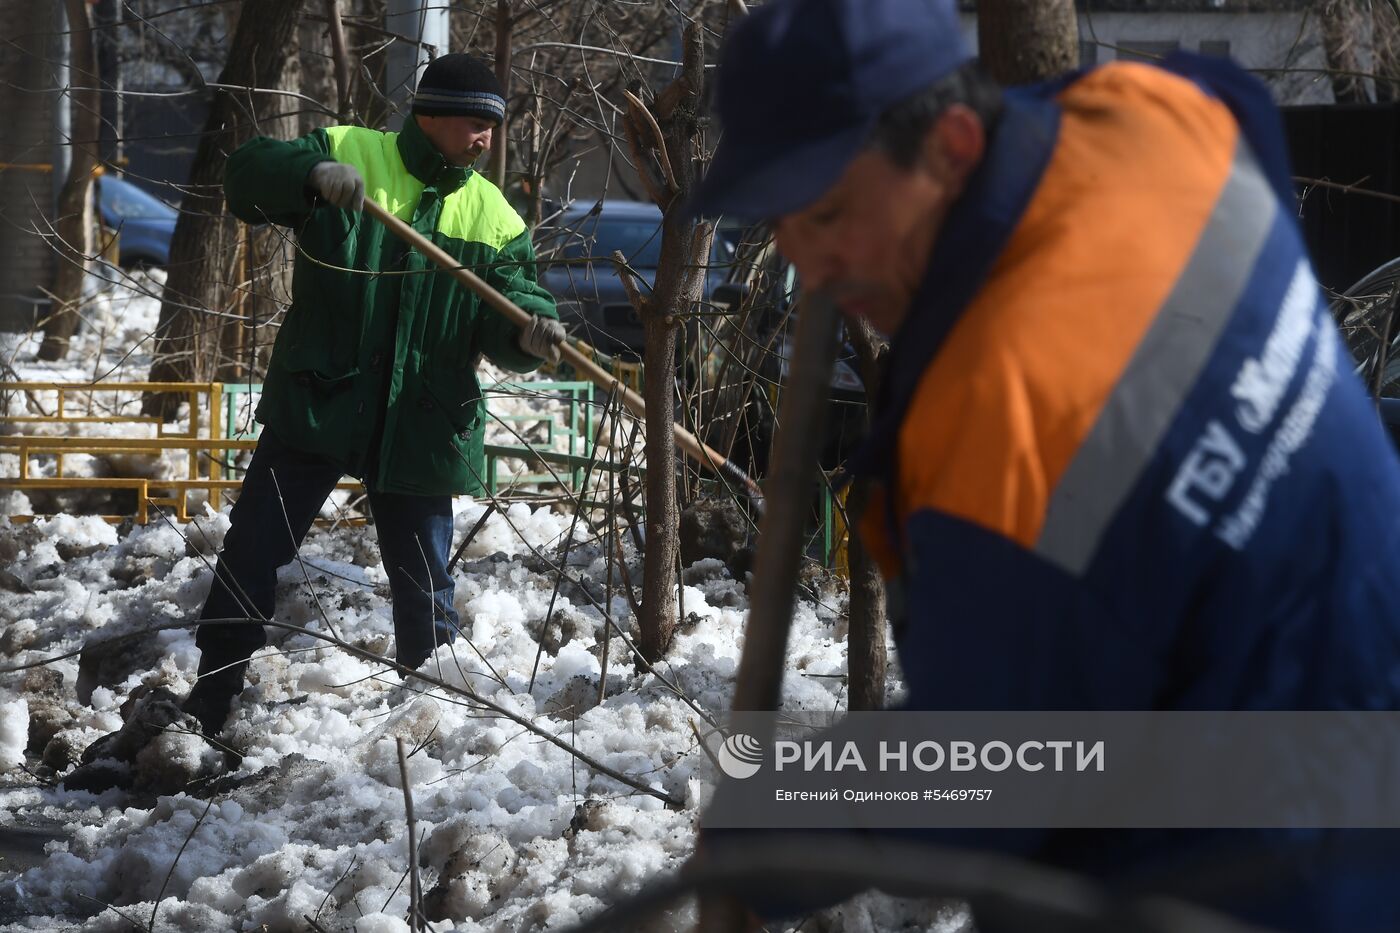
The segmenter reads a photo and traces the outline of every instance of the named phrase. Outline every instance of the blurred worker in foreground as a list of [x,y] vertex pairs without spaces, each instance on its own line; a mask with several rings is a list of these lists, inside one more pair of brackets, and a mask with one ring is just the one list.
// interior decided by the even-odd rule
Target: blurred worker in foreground
[[[724,135],[693,209],[768,221],[806,289],[821,290],[892,338],[869,443],[851,466],[877,479],[881,493],[861,524],[864,539],[883,565],[910,709],[951,710],[1400,709],[1400,467],[1327,314],[1294,219],[1294,198],[1279,117],[1265,89],[1231,63],[1179,54],[1159,66],[1118,62],[1045,85],[1002,92],[970,65],[952,0],[772,0],[737,26],[724,52],[716,96]],[[1246,896],[1153,884],[1151,871],[1201,851],[1202,833],[1050,832],[925,837],[1012,852],[1118,884],[1199,899],[1243,918],[1297,931],[1400,929],[1400,903],[1391,890],[1399,862],[1390,834],[1370,834],[1377,855],[1345,864],[1326,855],[1343,833],[1295,833],[1272,854],[1270,885]]]
[[[347,473],[365,483],[393,600],[396,659],[414,669],[455,636],[458,621],[447,568],[452,531],[451,498],[483,490],[483,402],[474,367],[483,355],[505,368],[524,373],[557,356],[563,335],[551,296],[537,283],[530,233],[500,191],[472,168],[504,117],[505,101],[490,64],[458,52],[434,59],[423,73],[402,132],[387,133],[356,126],[329,127],[289,142],[259,136],[232,153],[227,164],[226,191],[231,211],[246,223],[275,223],[295,228],[298,247],[291,306],[278,333],[256,417],[265,426],[237,500],[202,620],[250,619],[245,623],[201,625],[199,679],[185,705],[211,736],[219,731],[243,685],[250,655],[267,643],[262,619],[273,616],[276,568],[289,562],[335,484]],[[530,328],[519,329],[371,217],[360,214],[364,198],[372,198],[535,316]]]

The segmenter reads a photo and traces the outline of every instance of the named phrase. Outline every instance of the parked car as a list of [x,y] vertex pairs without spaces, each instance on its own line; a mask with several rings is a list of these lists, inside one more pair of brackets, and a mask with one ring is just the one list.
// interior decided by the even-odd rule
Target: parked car
[[[537,233],[537,251],[541,257],[540,283],[556,297],[561,319],[572,334],[608,354],[640,359],[643,343],[643,324],[629,301],[612,255],[620,250],[642,281],[639,286],[643,296],[651,289],[660,258],[662,211],[648,202],[609,199],[604,201],[573,206]],[[704,294],[707,298],[723,281],[735,247],[723,230],[714,240]]]
[[[770,251],[761,264],[767,269],[751,286],[726,282],[746,230],[740,226],[721,226],[713,242],[703,296],[708,326],[687,327],[685,359],[678,360],[682,396],[698,400],[700,410],[678,417],[698,423],[704,440],[752,471],[765,472],[779,385],[786,380],[793,316],[788,313],[798,286],[793,268]],[[629,300],[611,255],[620,250],[643,281],[640,290],[644,296],[652,285],[661,253],[661,211],[651,203],[612,199],[574,206],[537,232],[536,245],[541,264],[540,281],[557,299],[561,319],[572,334],[609,355],[639,360],[644,346],[644,328]],[[845,345],[832,377],[832,405],[822,462],[834,469],[864,430],[865,392],[856,370],[853,351]],[[745,262],[755,261],[747,252]]]
[[118,232],[119,263],[123,268],[162,267],[168,265],[171,242],[178,214],[176,210],[134,184],[113,175],[105,174],[98,179],[100,214],[104,225]]

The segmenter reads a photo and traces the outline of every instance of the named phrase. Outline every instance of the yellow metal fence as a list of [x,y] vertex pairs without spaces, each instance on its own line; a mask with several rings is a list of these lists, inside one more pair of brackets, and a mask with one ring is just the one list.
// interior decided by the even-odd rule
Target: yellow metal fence
[[[18,456],[16,475],[0,475],[0,489],[45,492],[68,490],[132,490],[136,500],[133,514],[100,516],[114,523],[131,517],[143,524],[150,520],[152,508],[168,509],[179,522],[189,521],[190,494],[202,491],[215,509],[222,507],[224,491],[240,487],[240,478],[227,478],[237,453],[257,447],[256,437],[238,428],[238,413],[262,386],[245,384],[136,382],[84,383],[8,382],[0,385],[0,392],[23,392],[44,403],[55,400],[52,414],[0,415],[0,453]],[[500,493],[503,480],[511,485],[560,482],[575,492],[584,487],[584,472],[592,465],[593,385],[587,382],[538,381],[526,384],[505,383],[484,387],[488,399],[524,393],[552,402],[548,411],[526,416],[503,414],[496,417],[504,422],[548,421],[548,445],[559,437],[567,441],[568,452],[534,448],[527,444],[486,444],[487,488],[491,496]],[[184,451],[184,476],[170,477],[72,475],[66,460],[78,454],[96,458],[143,455],[159,458],[172,451]],[[188,403],[188,428],[175,432],[159,418],[139,414],[141,395],[150,392],[178,394]],[[85,432],[98,425],[138,426],[146,436],[91,437]],[[512,457],[549,465],[547,471],[515,476],[501,462]],[[363,492],[361,483],[346,479],[336,487]],[[11,516],[11,520],[26,521],[34,516]],[[631,376],[640,382],[639,368]],[[248,421],[249,433],[257,429]]]
[[[220,383],[162,383],[158,382],[84,383],[5,382],[0,390],[57,395],[52,415],[0,415],[0,453],[18,455],[17,476],[0,476],[0,488],[25,491],[86,490],[134,490],[136,498],[135,521],[145,524],[149,519],[151,506],[171,510],[176,521],[189,521],[189,494],[202,490],[215,509],[221,507],[224,490],[239,488],[242,480],[225,478],[225,462],[231,452],[255,448],[256,440],[223,437],[224,384]],[[65,458],[78,454],[96,457],[145,454],[158,457],[165,451],[187,451],[186,476],[174,478],[66,476]],[[188,430],[171,433],[160,418],[120,412],[124,407],[139,408],[139,398],[100,406],[107,414],[90,414],[98,406],[93,396],[145,392],[174,393],[185,397],[189,405]],[[154,435],[146,437],[105,437],[20,433],[40,426],[141,425]],[[31,475],[31,457],[53,456],[54,476]],[[121,522],[132,515],[102,515],[108,522]],[[343,480],[337,488],[360,489],[360,483]],[[11,516],[12,520],[25,521],[32,516]]]

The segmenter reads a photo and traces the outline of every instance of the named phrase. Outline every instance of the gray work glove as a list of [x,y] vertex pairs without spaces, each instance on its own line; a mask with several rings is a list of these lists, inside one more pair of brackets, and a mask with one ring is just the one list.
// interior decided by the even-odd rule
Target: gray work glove
[[559,321],[544,316],[533,316],[529,324],[521,330],[518,342],[520,349],[527,354],[557,365],[561,358],[560,345],[566,337],[566,330]]
[[317,164],[312,168],[308,177],[308,182],[328,203],[347,211],[358,212],[362,210],[365,192],[364,180],[358,171],[352,166],[334,161],[324,161]]

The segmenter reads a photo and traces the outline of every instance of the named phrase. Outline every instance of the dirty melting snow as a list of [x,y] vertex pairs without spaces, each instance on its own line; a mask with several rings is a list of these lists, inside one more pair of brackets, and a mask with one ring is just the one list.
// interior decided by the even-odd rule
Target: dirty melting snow
[[[678,809],[589,770],[567,753],[510,722],[460,705],[440,693],[404,697],[395,677],[307,635],[278,633],[251,666],[250,682],[227,733],[246,756],[226,788],[204,798],[180,793],[149,800],[27,787],[0,792],[0,818],[7,824],[64,823],[69,840],[53,844],[44,865],[0,879],[0,897],[28,916],[7,930],[125,930],[123,915],[147,920],[159,896],[156,930],[302,930],[308,914],[329,930],[407,930],[406,825],[395,737],[406,739],[427,904],[443,930],[515,930],[564,928],[680,865],[693,849],[697,816],[711,775],[690,727],[696,713],[652,676],[635,674],[622,639],[612,639],[606,701],[596,707],[603,619],[584,592],[601,601],[605,569],[600,548],[581,537],[569,552],[569,576],[555,604],[533,688],[529,684],[554,579],[534,549],[556,561],[571,517],[518,504],[488,520],[459,567],[455,602],[469,636],[428,662],[435,673],[531,720],[608,765],[684,803]],[[156,524],[121,535],[98,519],[71,517],[0,529],[15,555],[9,566],[29,592],[9,594],[1,604],[3,665],[27,663],[76,649],[86,637],[195,617],[208,588],[207,560],[228,526],[222,513],[181,529]],[[31,717],[49,738],[38,751],[61,774],[89,742],[120,725],[123,701],[142,683],[186,692],[199,657],[189,628],[146,635],[112,663],[121,679],[93,690],[91,707],[76,703],[77,659],[60,661],[24,675],[7,675],[0,701],[0,763],[11,764]],[[392,646],[388,591],[371,528],[314,533],[279,579],[279,619],[316,630],[332,625],[345,640],[379,653]],[[662,673],[700,707],[718,713],[728,704],[747,596],[717,561],[702,561],[687,572],[684,622]],[[844,598],[832,587],[797,612],[792,655],[803,666],[786,679],[789,708],[840,708],[840,679],[803,676],[844,671],[844,643],[835,634]],[[455,519],[459,541],[485,507],[461,498]],[[871,921],[897,905],[868,897],[845,909]],[[170,767],[202,752],[198,738],[169,745]],[[656,929],[684,929],[694,918],[686,905],[659,920]],[[630,633],[635,624],[619,591],[610,608]]]
[[[94,663],[90,702],[79,703],[77,656],[0,678],[0,826],[52,827],[56,838],[40,865],[12,873],[0,857],[0,931],[286,931],[311,929],[307,916],[329,932],[398,933],[408,930],[407,835],[396,738],[407,746],[426,909],[437,931],[563,930],[679,867],[690,854],[712,774],[691,727],[699,715],[655,676],[636,672],[622,638],[612,637],[603,703],[599,704],[606,569],[601,549],[580,524],[547,626],[554,574],[573,517],[518,503],[488,519],[457,567],[455,600],[466,636],[427,662],[433,673],[517,714],[610,767],[680,802],[674,807],[598,773],[511,721],[467,707],[440,691],[420,696],[371,665],[308,635],[272,629],[225,735],[245,755],[235,772],[195,793],[95,794],[54,790],[25,773],[63,776],[93,740],[122,726],[122,708],[139,688],[163,687],[182,697],[193,682],[198,656],[192,628],[152,629],[195,618],[208,590],[211,563],[228,527],[227,509],[178,527],[162,522],[121,531],[96,518],[65,515],[27,525],[0,524],[0,667],[29,664],[78,650],[87,639],[133,636]],[[297,562],[279,571],[278,621],[338,636],[377,655],[392,653],[391,602],[372,527],[312,531]],[[718,716],[729,705],[747,602],[746,589],[711,559],[685,570],[684,618],[660,673],[696,705]],[[0,350],[24,377],[36,380],[143,379],[158,308],[159,274],[147,290],[115,288],[100,293],[67,361],[33,363],[34,338],[0,337]],[[843,708],[845,592],[820,579],[795,616],[784,702],[789,709]],[[967,915],[944,907],[867,895],[824,914],[805,931],[957,930]],[[200,770],[209,750],[199,738],[167,732],[140,765],[146,778],[175,787]],[[485,504],[456,499],[456,542],[477,522]],[[609,607],[617,624],[634,637],[636,624],[618,580]],[[694,908],[687,903],[656,919],[655,931],[691,928]],[[30,511],[17,492],[0,501],[0,515]],[[504,401],[504,415],[528,414],[529,393]],[[15,475],[17,458],[0,456],[0,474]],[[641,562],[628,546],[627,559],[639,588]],[[93,474],[131,465],[93,463]]]
[[24,762],[24,752],[27,744],[29,722],[27,701],[22,697],[0,701],[0,772],[17,768]]

